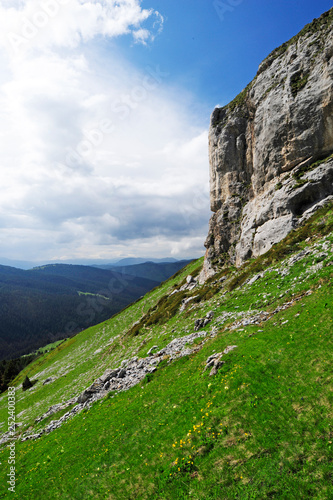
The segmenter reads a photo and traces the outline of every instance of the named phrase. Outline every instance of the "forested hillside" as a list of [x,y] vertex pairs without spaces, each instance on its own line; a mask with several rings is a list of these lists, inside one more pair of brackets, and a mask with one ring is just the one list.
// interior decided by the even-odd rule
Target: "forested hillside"
[[10,357],[17,357],[32,351],[44,345],[69,336],[108,318],[122,309],[156,286],[159,282],[86,266],[62,265],[51,265],[26,271],[0,265],[0,360]]

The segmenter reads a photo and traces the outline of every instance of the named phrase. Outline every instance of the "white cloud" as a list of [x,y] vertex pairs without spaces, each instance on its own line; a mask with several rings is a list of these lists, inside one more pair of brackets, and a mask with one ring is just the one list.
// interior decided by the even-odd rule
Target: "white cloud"
[[[101,56],[98,43],[87,43],[98,35],[113,36],[131,33],[134,40],[146,43],[160,30],[162,17],[153,10],[142,9],[138,0],[110,1],[57,0],[60,12],[26,46],[24,57],[13,55],[3,33],[0,42],[3,48],[0,78],[0,136],[4,145],[0,152],[0,180],[1,184],[0,211],[1,254],[7,257],[38,260],[69,258],[110,258],[126,255],[164,256],[171,253],[178,257],[197,255],[201,253],[209,216],[207,138],[206,132],[192,124],[195,120],[184,104],[184,94],[167,89],[167,77],[162,68],[154,67],[138,70],[122,59],[113,51]],[[24,2],[1,3],[0,12],[0,31],[15,29],[25,19],[36,19],[35,13],[40,9],[40,1],[28,0]],[[143,24],[150,18],[152,31]]]
[[[155,37],[156,33],[160,31],[163,24],[163,17],[157,12],[152,9],[142,9],[140,0],[26,0],[18,2],[4,2],[0,7],[0,45],[5,47],[15,55],[19,53],[35,49],[40,50],[45,50],[51,47],[65,48],[76,47],[82,42],[86,42],[98,36],[109,37],[115,37],[126,34],[132,34],[135,40],[144,43]],[[150,18],[153,24],[153,31],[149,31],[144,25]]]

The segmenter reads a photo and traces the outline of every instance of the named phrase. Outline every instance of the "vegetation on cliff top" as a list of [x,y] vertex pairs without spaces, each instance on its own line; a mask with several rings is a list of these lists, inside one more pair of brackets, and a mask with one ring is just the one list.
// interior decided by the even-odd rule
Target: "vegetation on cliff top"
[[[264,60],[261,64],[255,77],[233,100],[222,108],[224,110],[228,113],[232,112],[237,108],[241,109],[246,101],[248,94],[259,75],[270,66],[273,62],[275,60],[286,52],[289,47],[294,44],[302,37],[309,36],[317,33],[321,33],[320,39],[318,40],[321,44],[323,42],[325,33],[331,28],[333,21],[333,8],[322,14],[319,18],[315,19],[307,25],[295,36],[272,51]],[[307,83],[309,76],[308,74],[302,74],[291,82],[292,95],[295,97],[299,90],[301,90]],[[212,121],[212,127],[216,127],[223,124],[226,120],[227,115],[225,115],[223,120],[216,120]],[[279,83],[275,83],[271,87],[267,89],[266,94],[277,85]]]
[[328,11],[322,14],[319,18],[315,19],[310,23],[305,26],[299,33],[283,44],[272,51],[264,60],[261,64],[259,69],[257,73],[257,76],[271,65],[275,59],[284,54],[290,46],[296,43],[301,37],[310,36],[319,32],[322,31],[324,37],[325,32],[330,29],[333,22],[333,8]]

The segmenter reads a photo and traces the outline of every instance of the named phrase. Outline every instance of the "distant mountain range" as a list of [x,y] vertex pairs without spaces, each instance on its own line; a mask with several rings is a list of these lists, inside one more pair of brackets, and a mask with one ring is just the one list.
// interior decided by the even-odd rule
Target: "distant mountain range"
[[[167,258],[169,257],[157,259],[148,257],[146,258],[139,257],[139,258],[132,257],[128,257],[120,260],[116,259],[71,259],[59,262],[53,262],[58,263],[72,265],[78,265],[98,267],[111,266],[116,266],[133,265],[148,262],[160,263],[171,262],[179,262],[179,259]],[[0,256],[0,265],[13,267],[21,269],[28,270],[34,268],[38,266],[43,266],[49,264],[44,261],[35,262],[31,261],[19,260],[5,258]]]
[[180,261],[176,259],[172,258],[155,259],[149,258],[134,258],[128,257],[130,258],[124,258],[114,263],[111,262],[109,265],[114,266],[129,266],[146,263],[169,263],[186,262],[190,262],[190,260],[185,261],[183,260]]
[[151,262],[128,266],[112,267],[104,269],[98,267],[62,264],[51,264],[26,270],[0,265],[0,359],[16,357],[30,352],[46,344],[69,336],[109,318],[143,295],[186,265],[187,261],[160,264]]
[[154,262],[145,262],[133,265],[121,265],[121,262],[127,262],[133,260],[141,260],[139,259],[125,259],[115,265],[99,266],[97,267],[108,270],[113,270],[119,273],[139,277],[150,279],[156,281],[160,283],[165,280],[181,269],[186,265],[191,262],[191,260],[187,260],[171,262],[162,262],[158,263]]

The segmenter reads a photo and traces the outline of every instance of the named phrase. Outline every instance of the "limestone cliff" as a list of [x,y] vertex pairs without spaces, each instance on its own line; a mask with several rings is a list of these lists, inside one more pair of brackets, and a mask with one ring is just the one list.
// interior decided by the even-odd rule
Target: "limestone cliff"
[[253,81],[227,106],[215,109],[212,114],[209,134],[210,188],[211,209],[214,213],[211,219],[206,246],[207,250],[201,281],[211,275],[218,266],[228,262],[240,265],[248,258],[262,254],[299,224],[304,216],[333,194],[333,145],[333,8],[307,26],[295,37],[272,52],[261,64]]

